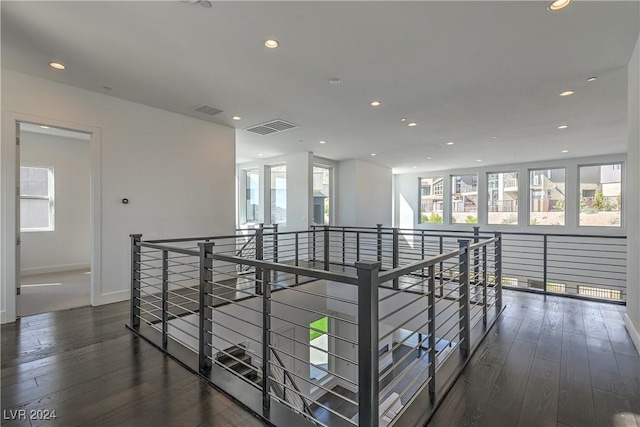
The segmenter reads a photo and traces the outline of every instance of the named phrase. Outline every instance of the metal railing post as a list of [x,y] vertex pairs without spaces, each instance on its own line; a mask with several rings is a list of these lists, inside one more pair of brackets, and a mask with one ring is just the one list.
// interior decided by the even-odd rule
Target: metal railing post
[[130,313],[130,327],[138,331],[140,326],[140,271],[141,249],[139,243],[141,242],[142,234],[130,234],[131,244],[131,290]]
[[316,230],[317,232],[316,226],[313,225],[311,226],[312,230],[312,256],[311,261],[314,262],[316,261]]
[[168,251],[163,249],[162,254],[162,346],[163,350],[167,350],[168,338],[168,281],[169,272],[168,257]]
[[436,343],[436,330],[435,287],[435,266],[431,264],[428,268],[428,320],[429,318],[428,331],[429,336],[428,339],[429,344],[428,346],[429,374],[430,379],[429,386],[429,395],[432,403],[435,401],[435,394],[436,358],[436,353],[435,349]]
[[[255,256],[256,260],[263,260],[263,245],[264,241],[263,239],[264,235],[264,231],[262,227],[255,229]],[[262,284],[262,272],[261,268],[256,266],[255,269],[255,283],[254,290],[256,295],[261,294]]]
[[278,262],[278,224],[273,224],[273,229],[274,227],[273,234],[273,262]]
[[271,326],[271,292],[269,280],[270,274],[270,270],[264,269],[264,277],[262,297],[262,376],[262,402],[263,416],[268,420],[270,409],[270,398],[269,394],[270,386],[270,344],[270,340],[271,336],[270,332]]
[[[473,261],[474,267],[473,282],[477,284],[478,280],[479,272],[479,249],[475,249],[473,253]],[[474,244],[479,242],[480,241],[479,237],[479,233],[480,227],[478,226],[474,226],[473,228],[474,232],[474,236],[473,241]]]
[[346,264],[346,244],[345,227],[342,227],[342,265],[345,266]]
[[548,236],[545,234],[543,237],[543,288],[545,295],[547,292],[548,269]]
[[495,286],[494,290],[496,305],[496,309],[499,314],[502,309],[502,253],[501,249],[502,245],[502,232],[495,232],[493,236],[497,239],[494,245],[494,257],[495,259],[494,264],[495,282],[494,286]]
[[[295,232],[295,266],[299,266],[299,232]],[[295,276],[295,283],[298,284],[299,282],[299,276],[297,273]]]
[[377,261],[382,262],[382,224],[377,224]]
[[329,272],[330,245],[330,233],[329,226],[325,224],[324,229],[324,234],[323,232],[324,238],[324,270]]
[[470,259],[469,244],[469,240],[462,240],[458,240],[460,250],[464,251],[459,256],[459,321],[460,349],[463,357],[467,358],[470,350],[470,320],[469,297],[469,264]]
[[358,231],[356,231],[356,262],[360,261],[360,232]]
[[208,242],[204,243],[200,242],[198,244],[200,251],[199,264],[200,270],[199,275],[200,281],[199,294],[199,372],[204,375],[210,372],[212,364],[213,312],[211,295],[212,291],[213,269],[213,260],[211,256],[213,252],[214,242]]
[[[439,281],[440,297],[443,297],[444,291],[444,263],[445,262],[441,261],[439,267],[439,272],[440,270],[439,277]],[[439,236],[439,255],[443,254],[444,249],[444,245],[443,236]]]
[[487,247],[485,244],[482,248],[482,268],[483,272],[482,277],[482,290],[483,312],[483,324],[486,325],[487,323],[487,303],[488,305],[487,296],[487,272],[488,268],[487,263]]
[[378,357],[379,335],[379,316],[379,304],[378,293],[380,262],[355,262],[358,279],[358,384],[359,426],[368,427],[377,427],[379,423],[379,361]]
[[[392,268],[397,268],[399,265],[399,230],[396,226],[393,229],[393,235],[392,244],[393,248],[392,259]],[[393,280],[393,288],[398,290],[399,284],[399,279],[397,278]]]

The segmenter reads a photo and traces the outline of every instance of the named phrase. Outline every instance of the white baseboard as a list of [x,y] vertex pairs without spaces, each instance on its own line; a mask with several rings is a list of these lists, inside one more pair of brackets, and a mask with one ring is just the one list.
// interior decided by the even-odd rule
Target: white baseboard
[[90,263],[81,263],[79,264],[74,264],[54,266],[41,267],[26,269],[21,269],[21,276],[27,276],[41,274],[45,274],[86,269],[90,269]]
[[97,296],[92,303],[93,306],[103,305],[122,301],[130,299],[130,291],[128,288],[127,290],[108,293]]
[[623,315],[625,326],[636,348],[636,350],[640,355],[640,333],[635,327],[633,323],[626,312]]

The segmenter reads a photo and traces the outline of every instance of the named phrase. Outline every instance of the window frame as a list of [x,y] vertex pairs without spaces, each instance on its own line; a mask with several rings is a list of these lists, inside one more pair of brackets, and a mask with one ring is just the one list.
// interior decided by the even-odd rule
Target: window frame
[[[431,175],[427,176],[418,176],[418,219],[417,223],[420,225],[425,225],[444,226],[445,222],[445,183],[446,175]],[[430,189],[430,193],[427,197],[441,196],[442,210],[442,222],[436,222],[422,221],[422,217],[423,213],[422,208],[422,180],[431,180],[433,181],[440,180],[439,182],[442,188],[442,193],[437,195],[434,191],[435,187],[432,183]],[[435,211],[431,210],[433,211],[425,215],[429,216]]]
[[[35,227],[25,228],[22,224],[22,220],[20,220],[20,233],[24,232],[28,233],[35,232],[50,232],[55,231],[55,174],[53,166],[46,166],[22,164],[18,169],[26,168],[43,169],[47,170],[48,176],[47,185],[48,183],[48,193],[46,196],[30,195],[24,195],[22,189],[23,187],[21,177],[20,180],[19,203],[23,200],[48,200],[48,227]],[[22,217],[22,203],[20,203],[20,214]]]
[[[491,226],[510,226],[517,227],[521,225],[520,222],[521,197],[519,184],[520,182],[520,170],[505,170],[503,171],[489,171],[485,173],[486,193],[486,199],[484,204],[484,208],[486,212],[486,225]],[[489,194],[491,190],[489,176],[492,175],[498,175],[501,174],[515,174],[516,201],[516,210],[514,214],[516,218],[516,223],[490,223],[490,212],[489,206],[490,198]]]
[[329,193],[328,197],[329,201],[329,220],[327,224],[315,224],[313,220],[313,214],[311,220],[313,225],[332,225],[334,222],[334,211],[335,213],[334,204],[334,192],[335,194],[334,187],[334,168],[335,167],[320,163],[314,163],[312,167],[312,190],[311,199],[313,199],[314,187],[313,181],[314,169],[318,168],[327,170],[329,175]]
[[[551,166],[545,167],[527,168],[527,220],[526,227],[532,227],[536,228],[543,227],[551,227],[555,228],[562,227],[567,227],[567,193],[569,186],[568,178],[569,176],[570,168],[565,165],[559,166]],[[547,172],[553,170],[564,170],[564,187],[563,202],[564,206],[563,213],[563,224],[531,224],[532,218],[532,186],[534,185],[531,173],[543,171]]]
[[[577,203],[575,207],[576,211],[576,229],[603,230],[626,230],[624,210],[625,203],[624,201],[626,192],[625,181],[625,162],[621,160],[619,161],[613,161],[598,163],[593,163],[577,164]],[[582,183],[581,176],[581,169],[591,167],[601,167],[604,166],[614,166],[614,170],[620,170],[620,189],[619,224],[610,226],[602,225],[585,225],[581,224],[581,216],[580,205],[582,197],[582,192],[581,187]],[[619,166],[619,168],[615,168],[615,166]]]
[[[450,187],[448,204],[449,206],[449,225],[471,225],[475,226],[479,225],[481,208],[480,207],[480,187],[481,174],[477,172],[475,173],[457,173],[449,175],[449,183]],[[466,218],[472,215],[463,210],[463,213],[468,214],[465,219],[465,222],[460,222],[454,221],[454,214],[455,212],[453,206],[455,194],[462,194],[462,192],[458,193],[457,191],[455,178],[470,177],[472,178],[472,187],[475,186],[476,209],[474,217],[475,216],[476,221],[471,223],[466,222]],[[475,183],[473,179],[475,176]]]

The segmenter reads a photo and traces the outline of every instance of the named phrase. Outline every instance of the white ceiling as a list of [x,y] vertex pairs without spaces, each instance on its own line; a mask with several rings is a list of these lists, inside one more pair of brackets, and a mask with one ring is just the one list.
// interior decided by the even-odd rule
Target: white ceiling
[[[391,2],[215,1],[210,9],[178,1],[140,2],[63,1],[29,2],[2,1],[2,67],[237,128],[237,157],[240,162],[306,150],[334,160],[360,158],[394,168],[396,172],[478,166],[478,158],[485,165],[627,152],[627,65],[638,37],[640,18],[639,1],[574,1],[560,12],[548,12],[545,1]],[[242,129],[274,119],[284,119],[301,127],[264,137]],[[190,110],[204,103],[225,111],[211,118]],[[265,49],[263,41],[275,37],[281,44],[277,50]],[[68,69],[59,72],[48,67],[50,61],[64,62]],[[557,95],[568,88],[577,92],[563,99]],[[342,79],[338,86],[327,83],[332,76]],[[374,109],[369,103],[379,99],[383,105]],[[585,81],[591,75],[599,78],[591,84]],[[408,121],[418,122],[418,127],[406,127]],[[569,129],[557,130],[560,124],[569,124]],[[233,115],[243,116],[241,121],[230,120]]]

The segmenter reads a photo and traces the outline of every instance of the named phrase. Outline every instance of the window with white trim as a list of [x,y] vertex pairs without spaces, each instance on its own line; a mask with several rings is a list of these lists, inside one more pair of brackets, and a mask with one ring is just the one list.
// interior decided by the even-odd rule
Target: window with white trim
[[21,232],[51,231],[55,230],[54,211],[54,169],[48,167],[20,166],[20,228]]

